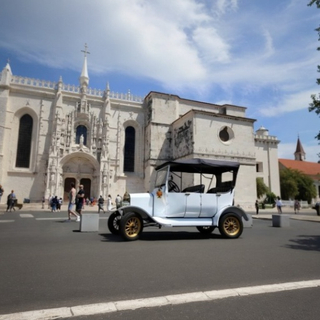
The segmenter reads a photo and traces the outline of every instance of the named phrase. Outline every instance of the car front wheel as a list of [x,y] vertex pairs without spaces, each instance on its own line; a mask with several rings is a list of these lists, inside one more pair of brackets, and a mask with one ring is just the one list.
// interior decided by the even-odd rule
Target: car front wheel
[[121,215],[117,212],[115,212],[111,214],[108,220],[108,227],[111,233],[114,234],[118,235],[120,231],[119,228],[121,217]]
[[243,224],[241,219],[237,214],[231,213],[227,213],[221,217],[219,224],[219,230],[222,236],[226,237],[227,238],[239,238],[243,231]]
[[130,241],[137,240],[143,229],[143,223],[141,217],[137,214],[133,212],[132,212],[125,214],[122,218],[120,222],[120,233],[124,239]]

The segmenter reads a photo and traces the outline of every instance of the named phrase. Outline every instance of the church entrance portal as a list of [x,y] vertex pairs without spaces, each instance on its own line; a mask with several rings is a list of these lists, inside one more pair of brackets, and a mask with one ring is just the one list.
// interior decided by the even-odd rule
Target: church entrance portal
[[[76,184],[76,179],[74,178],[67,178],[65,179],[64,188],[64,196],[63,200],[65,201],[69,201],[69,192],[71,188],[70,186],[72,182],[73,184],[74,182],[77,192],[79,188],[79,185]],[[91,179],[85,178],[81,179],[80,180],[80,185],[81,183],[84,187],[85,194],[85,198],[87,198],[87,196],[90,200],[91,192]]]

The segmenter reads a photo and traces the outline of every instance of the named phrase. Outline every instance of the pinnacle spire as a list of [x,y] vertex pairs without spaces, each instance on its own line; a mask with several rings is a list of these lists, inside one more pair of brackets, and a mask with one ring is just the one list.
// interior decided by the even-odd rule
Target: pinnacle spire
[[81,50],[81,52],[84,52],[84,61],[82,71],[80,77],[80,85],[81,87],[85,86],[87,87],[89,83],[88,69],[87,66],[87,54],[89,54],[91,53],[87,51],[88,47],[86,43],[85,46],[85,50]]
[[302,161],[306,159],[306,154],[304,150],[301,142],[299,136],[298,136],[296,148],[296,150],[294,154],[295,158],[295,160]]

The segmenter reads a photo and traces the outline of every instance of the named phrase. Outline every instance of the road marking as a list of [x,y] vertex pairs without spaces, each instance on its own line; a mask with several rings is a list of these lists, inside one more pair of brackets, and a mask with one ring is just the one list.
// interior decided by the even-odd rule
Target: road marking
[[23,218],[33,218],[35,217],[31,214],[20,214],[20,217]]
[[51,218],[53,217],[49,218],[35,218],[35,220],[41,220],[39,221],[44,220],[65,220],[68,218],[66,217],[57,217]]
[[110,302],[78,306],[57,308],[31,311],[0,315],[0,320],[39,320],[67,318],[89,315],[101,314],[127,310],[134,310],[143,308],[160,307],[168,305],[184,304],[194,302],[209,301],[231,297],[240,296],[245,296],[258,294],[279,292],[283,291],[319,287],[320,285],[320,280],[316,278],[316,280],[293,282],[257,286],[245,287],[231,289],[217,290],[171,295],[156,297]]
[[4,223],[15,222],[15,220],[0,220],[0,223]]

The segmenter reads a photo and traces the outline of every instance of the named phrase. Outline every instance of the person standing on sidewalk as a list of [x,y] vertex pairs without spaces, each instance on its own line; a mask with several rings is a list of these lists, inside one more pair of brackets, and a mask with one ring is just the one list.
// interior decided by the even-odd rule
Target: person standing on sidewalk
[[259,204],[257,199],[255,203],[256,214],[258,215],[259,213]]
[[70,185],[71,188],[69,194],[68,214],[68,220],[66,221],[70,222],[71,220],[71,215],[74,215],[76,217],[76,221],[80,221],[80,217],[73,211],[75,203],[76,197],[76,193],[75,184],[72,182]]
[[282,202],[279,196],[278,196],[276,201],[276,205],[278,212],[278,213],[282,213]]
[[122,199],[120,195],[118,194],[115,200],[116,203],[116,207],[117,209],[121,207],[121,205]]
[[294,203],[294,211],[295,215],[298,211],[298,214],[301,207],[300,203],[298,199],[296,199]]

